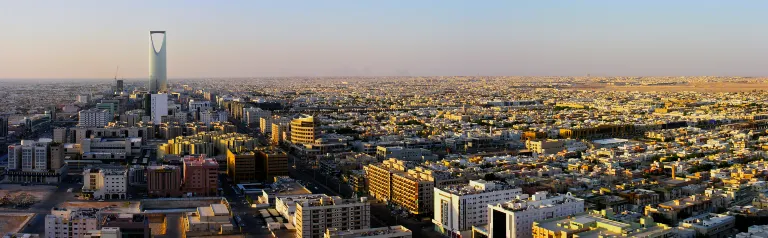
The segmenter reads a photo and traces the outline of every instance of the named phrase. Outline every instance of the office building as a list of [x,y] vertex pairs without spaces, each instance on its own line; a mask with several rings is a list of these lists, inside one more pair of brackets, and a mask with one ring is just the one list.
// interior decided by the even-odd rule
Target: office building
[[151,120],[154,124],[158,125],[163,122],[163,117],[168,115],[168,94],[150,94],[150,114]]
[[9,122],[9,115],[5,114],[0,114],[0,144],[2,144],[6,142],[7,141]]
[[115,159],[122,157],[132,156],[136,155],[137,156],[141,154],[142,138],[136,138],[128,137],[126,138],[91,138],[83,139],[80,144],[82,153],[85,159],[90,154],[95,154],[100,153]]
[[253,151],[233,152],[231,150],[227,150],[227,175],[232,179],[234,183],[253,182],[257,181],[256,170],[257,163],[255,154]]
[[433,222],[442,233],[452,237],[456,236],[467,237],[471,235],[472,226],[487,224],[488,220],[487,204],[496,204],[515,199],[517,196],[522,195],[522,189],[513,187],[504,183],[495,181],[475,180],[471,180],[468,185],[455,185],[438,188],[434,188],[434,211]]
[[[57,183],[61,181],[62,177],[66,172],[67,167],[63,163],[63,145],[59,143],[53,143],[51,139],[42,138],[37,141],[29,140],[22,140],[20,144],[8,145],[8,163],[6,167],[6,178],[8,182],[17,183]],[[52,147],[54,148],[52,153]]]
[[296,204],[295,220],[296,233],[296,237],[306,238],[321,237],[326,231],[326,229],[333,228],[340,230],[357,230],[370,228],[370,204],[365,197],[359,199],[345,199],[335,196],[333,197],[326,197],[304,200]]
[[391,147],[377,146],[377,158],[382,160],[392,158],[409,161],[418,161],[437,160],[437,156],[435,155],[429,150],[421,148],[413,148],[395,147]]
[[489,237],[493,238],[500,237],[533,238],[533,222],[555,218],[568,216],[584,212],[584,200],[574,197],[569,194],[562,194],[549,197],[547,192],[541,191],[531,196],[524,194],[513,200],[497,204],[488,204],[489,232]]
[[147,190],[149,195],[157,197],[177,197],[182,195],[180,188],[181,189],[182,178],[180,169],[178,166],[170,165],[155,165],[153,166],[147,166],[147,170],[146,174],[147,178]]
[[291,135],[291,142],[295,144],[313,144],[318,137],[319,132],[317,129],[317,124],[314,117],[307,115],[302,115],[302,117],[292,120],[290,125]]
[[65,127],[61,127],[57,128],[54,128],[53,131],[53,142],[62,143],[70,143],[68,135],[69,135],[69,129]]
[[45,237],[50,238],[76,238],[83,237],[90,231],[99,229],[99,209],[91,208],[86,209],[52,208],[51,213],[45,216]]
[[[166,45],[167,35],[165,31],[149,31],[149,41],[150,45],[149,52],[149,82],[148,87],[151,94],[163,93],[167,92],[167,80],[166,57]],[[153,37],[154,34],[162,34],[163,36],[162,42],[158,49],[154,42]],[[159,125],[159,122],[155,123]]]
[[409,238],[413,237],[412,231],[402,226],[398,225],[398,226],[381,227],[365,229],[351,230],[342,230],[335,228],[328,228],[324,234],[323,238],[350,238],[365,237],[388,238]]
[[288,176],[288,157],[286,153],[281,150],[277,148],[261,148],[256,152],[257,168],[256,166],[257,179],[267,182],[273,182],[275,179],[275,177],[282,176]]
[[104,167],[102,168],[91,168],[83,170],[83,183],[82,192],[88,194],[95,199],[125,199],[128,186],[128,170],[121,167]]
[[103,109],[89,109],[87,110],[81,110],[78,114],[79,117],[78,122],[78,127],[98,127],[102,128],[108,125],[108,124],[112,119],[113,115],[111,114],[109,110]]
[[115,94],[122,94],[120,93],[124,92],[124,80],[117,79],[119,80],[116,80],[115,90]]
[[187,193],[191,193],[196,196],[216,196],[218,187],[218,170],[219,166],[215,159],[209,158],[205,158],[204,155],[190,155],[182,158],[183,164],[183,192]]

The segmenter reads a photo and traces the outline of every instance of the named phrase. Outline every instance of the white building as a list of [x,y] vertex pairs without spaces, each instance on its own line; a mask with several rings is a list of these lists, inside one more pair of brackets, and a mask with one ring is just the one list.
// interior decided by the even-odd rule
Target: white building
[[150,94],[150,103],[151,105],[150,109],[151,115],[151,119],[154,124],[162,124],[162,117],[168,115],[168,94]]
[[126,169],[122,168],[91,168],[83,170],[83,185],[82,189],[83,193],[92,193],[93,199],[125,199],[128,185],[128,173]]
[[50,153],[50,139],[40,139],[39,141],[27,140],[22,140],[20,144],[10,145],[8,147],[8,164],[5,170],[19,170],[27,172],[32,171],[46,171],[49,169]]
[[296,237],[307,238],[320,237],[330,228],[335,228],[341,230],[357,230],[370,228],[370,204],[365,197],[358,199],[343,199],[337,196],[304,200],[297,204],[295,216],[296,222]]
[[709,213],[685,219],[678,225],[681,227],[695,230],[697,234],[701,234],[706,237],[731,237],[736,234],[735,225],[736,218],[732,216],[720,214]]
[[308,195],[284,196],[280,196],[275,198],[275,208],[279,214],[286,218],[290,224],[294,225],[296,224],[294,215],[296,211],[296,204],[302,202],[306,200],[313,199],[330,198],[330,196],[323,194],[306,194]]
[[90,96],[86,94],[81,94],[83,95],[77,95],[76,99],[77,101],[77,103],[85,104],[89,103],[90,99]]
[[271,111],[267,110],[263,110],[260,108],[249,107],[251,108],[244,108],[243,111],[243,115],[244,121],[248,123],[248,125],[254,125],[260,123],[260,119],[263,118],[271,118],[272,114]]
[[92,153],[102,153],[123,154],[127,156],[135,155],[139,155],[141,151],[142,138],[127,137],[129,138],[87,138],[82,140],[81,145],[81,151],[83,154]]
[[226,112],[224,111],[203,111],[199,113],[199,121],[204,123],[208,125],[213,122],[227,121],[228,120],[228,116]]
[[50,214],[45,216],[45,237],[50,238],[70,238],[74,237],[78,238],[83,237],[90,231],[97,230],[99,225],[99,210],[95,208],[74,210],[58,208],[53,208]]
[[190,100],[188,104],[189,109],[187,109],[191,112],[199,112],[208,111],[212,110],[211,103],[210,101],[200,101]]
[[222,204],[212,204],[209,206],[198,207],[195,212],[188,212],[185,214],[183,222],[185,233],[206,232],[211,232],[215,233],[220,232],[231,232],[234,228],[230,220],[231,218],[230,211],[226,205]]
[[538,192],[531,196],[524,194],[515,199],[501,204],[488,204],[488,212],[489,224],[488,229],[490,237],[532,238],[532,226],[534,221],[538,221],[577,214],[584,212],[584,200],[567,194],[548,197],[546,192]]
[[83,237],[84,238],[122,238],[122,234],[119,227],[104,227],[100,229],[102,230],[92,230],[87,232]]
[[479,180],[473,180],[467,185],[457,185],[440,188],[434,188],[434,212],[433,223],[445,234],[449,236],[461,235],[463,237],[470,237],[472,226],[487,224],[488,220],[487,205],[501,203],[507,201],[513,200],[522,194],[522,190],[500,182]]
[[105,127],[111,121],[113,116],[108,109],[89,109],[87,110],[81,110],[78,114],[79,118],[78,125],[80,127]]

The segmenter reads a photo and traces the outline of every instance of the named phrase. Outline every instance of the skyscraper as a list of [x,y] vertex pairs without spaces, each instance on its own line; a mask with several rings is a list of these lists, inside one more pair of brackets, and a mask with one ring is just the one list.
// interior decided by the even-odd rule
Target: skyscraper
[[[149,64],[149,90],[151,94],[155,94],[161,92],[167,92],[167,80],[166,57],[166,31],[150,31],[150,41]],[[163,34],[163,39],[159,51],[156,47],[153,40],[153,34]]]

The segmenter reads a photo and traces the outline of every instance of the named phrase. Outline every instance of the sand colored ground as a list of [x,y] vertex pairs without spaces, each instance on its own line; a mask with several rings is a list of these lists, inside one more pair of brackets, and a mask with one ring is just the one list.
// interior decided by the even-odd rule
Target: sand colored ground
[[613,91],[638,91],[645,92],[656,91],[675,92],[682,91],[705,92],[743,92],[757,90],[768,90],[768,83],[744,83],[722,82],[718,82],[714,83],[693,83],[685,85],[659,86],[617,86],[602,84],[595,84],[581,85],[572,89],[581,90],[590,90]]
[[0,184],[0,198],[4,197],[7,194],[14,196],[25,192],[28,193],[36,198],[38,202],[46,199],[58,188],[55,186],[44,186],[40,185],[34,186],[23,186],[16,184]]
[[34,215],[33,213],[0,213],[0,234],[4,234],[12,232],[15,233],[20,232],[23,227]]

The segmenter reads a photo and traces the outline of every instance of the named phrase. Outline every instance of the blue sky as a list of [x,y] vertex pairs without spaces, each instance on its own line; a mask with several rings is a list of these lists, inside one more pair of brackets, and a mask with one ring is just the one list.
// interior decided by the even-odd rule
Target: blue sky
[[199,77],[317,76],[366,75],[604,75],[608,76],[663,75],[719,75],[760,76],[768,74],[768,21],[763,11],[768,8],[768,1],[708,1],[704,0],[654,1],[491,1],[154,1],[2,1],[0,5],[0,78],[113,78],[115,66],[120,65],[121,78],[146,78],[148,69],[148,30],[164,30],[168,32],[168,74],[170,78]]

